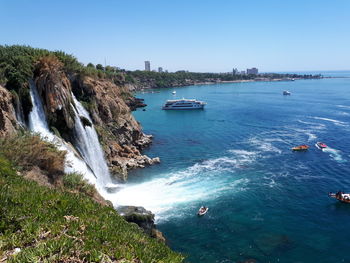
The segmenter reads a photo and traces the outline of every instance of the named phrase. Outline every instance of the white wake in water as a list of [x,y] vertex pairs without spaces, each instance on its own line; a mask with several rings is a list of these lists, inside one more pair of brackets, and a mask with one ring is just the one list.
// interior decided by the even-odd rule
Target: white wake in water
[[332,159],[338,162],[342,163],[346,161],[347,160],[344,160],[341,154],[341,151],[335,149],[330,147],[326,147],[328,148],[322,149],[322,151],[328,153]]
[[347,126],[348,124],[344,122],[337,120],[328,118],[318,117],[310,117],[317,120],[321,120],[325,121],[330,122],[338,126]]
[[181,216],[187,208],[195,205],[194,210],[201,203],[213,200],[227,193],[234,193],[242,190],[250,180],[243,178],[235,178],[233,174],[235,169],[239,169],[242,165],[250,163],[255,160],[255,153],[241,150],[233,151],[233,156],[212,159],[199,163],[197,163],[190,167],[181,171],[167,174],[162,174],[157,178],[143,183],[131,184],[115,193],[118,205],[129,205],[142,206],[154,212],[157,220],[165,220],[170,217],[174,217]]

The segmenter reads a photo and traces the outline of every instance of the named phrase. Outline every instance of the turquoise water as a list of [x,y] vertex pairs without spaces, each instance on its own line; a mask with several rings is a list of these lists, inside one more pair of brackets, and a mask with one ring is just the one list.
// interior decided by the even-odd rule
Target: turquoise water
[[[162,111],[161,106],[165,100],[175,98],[171,93],[173,89],[162,89],[157,93],[138,94],[148,105],[145,111],[139,110],[134,113],[137,120],[141,122],[145,132],[154,135],[154,144],[144,153],[152,157],[159,156],[162,164],[131,172],[129,181],[118,194],[119,203],[141,205],[156,213],[158,227],[165,235],[171,248],[187,255],[187,262],[238,262],[253,258],[259,262],[350,262],[349,244],[350,226],[350,205],[342,204],[328,198],[327,192],[342,189],[350,192],[350,102],[350,79],[338,78],[337,79],[303,80],[292,82],[266,82],[208,85],[177,88],[176,98],[194,98],[208,102],[204,111]],[[291,152],[291,147],[305,143],[311,146],[308,152]],[[199,219],[195,214],[201,205],[209,206],[209,212]],[[330,147],[322,152],[314,146],[317,141],[323,141]],[[292,96],[282,96],[282,90],[291,90]]]

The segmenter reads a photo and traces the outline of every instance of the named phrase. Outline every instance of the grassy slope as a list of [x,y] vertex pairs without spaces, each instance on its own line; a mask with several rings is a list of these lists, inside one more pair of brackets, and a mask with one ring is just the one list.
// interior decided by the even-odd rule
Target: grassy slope
[[172,251],[165,245],[154,239],[147,237],[136,225],[130,224],[120,217],[113,208],[99,205],[83,194],[74,194],[64,190],[52,189],[40,186],[35,182],[27,180],[17,175],[7,160],[1,157],[0,159],[0,261],[13,252],[15,248],[21,248],[20,253],[7,257],[8,262],[162,262],[166,263],[177,262],[182,262],[182,256]]

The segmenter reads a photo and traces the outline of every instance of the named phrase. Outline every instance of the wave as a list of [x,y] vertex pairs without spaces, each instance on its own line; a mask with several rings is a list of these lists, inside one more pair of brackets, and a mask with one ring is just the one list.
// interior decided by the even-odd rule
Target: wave
[[271,142],[268,141],[268,139],[258,139],[257,137],[253,137],[248,140],[252,145],[256,147],[260,150],[264,152],[274,152],[280,154],[282,153],[282,151],[271,143]]
[[321,130],[326,128],[327,127],[323,124],[313,122],[309,122],[301,120],[296,120],[299,122],[303,124],[310,125],[311,127],[309,128],[314,129]]
[[336,105],[337,107],[346,109],[350,109],[350,106],[344,105]]
[[350,113],[349,112],[337,111],[337,114],[343,116],[350,116]]
[[322,120],[334,123],[335,125],[342,126],[348,126],[347,123],[337,120],[328,118],[318,117],[311,117],[311,118],[319,120]]

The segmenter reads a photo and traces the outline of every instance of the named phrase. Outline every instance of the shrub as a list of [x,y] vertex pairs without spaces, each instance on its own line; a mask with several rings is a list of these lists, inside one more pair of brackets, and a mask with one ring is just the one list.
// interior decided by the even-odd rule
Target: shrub
[[76,173],[68,173],[70,174],[65,174],[63,177],[63,184],[66,189],[73,191],[77,191],[81,193],[85,194],[91,197],[96,193],[96,190],[94,186],[90,184],[84,179],[82,174]]
[[47,171],[50,175],[63,174],[64,168],[65,156],[66,152],[58,150],[56,146],[48,142],[42,140],[42,138],[38,135],[34,135],[27,132],[20,132],[18,134],[3,138],[0,139],[0,154],[1,154],[8,159],[21,170],[30,170],[32,167],[37,166],[44,171]]

